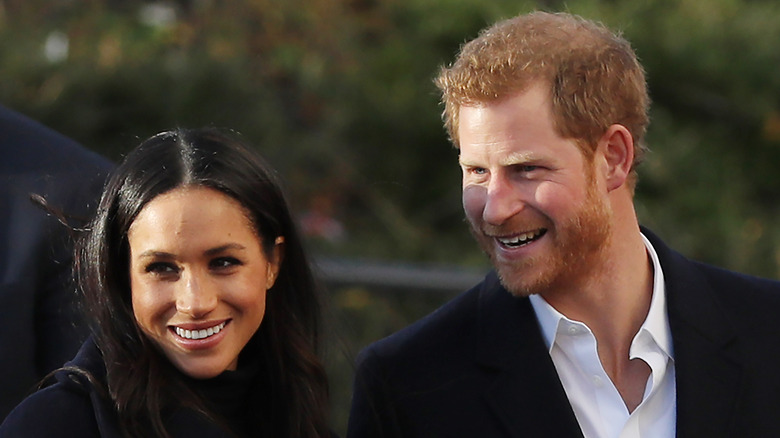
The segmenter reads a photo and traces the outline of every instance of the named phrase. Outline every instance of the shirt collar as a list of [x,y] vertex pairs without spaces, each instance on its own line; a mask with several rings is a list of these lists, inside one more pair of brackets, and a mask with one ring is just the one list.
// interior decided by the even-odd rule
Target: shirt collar
[[[653,265],[653,289],[650,307],[646,318],[635,337],[632,348],[639,338],[647,337],[643,333],[649,334],[652,339],[663,351],[668,357],[673,358],[673,351],[671,334],[666,307],[664,275],[656,252],[649,240],[642,234],[642,239]],[[552,349],[561,320],[581,324],[568,318],[559,312],[537,294],[529,296],[537,318],[548,352]]]
[[673,358],[673,348],[670,328],[666,306],[666,293],[664,276],[658,256],[650,241],[643,234],[641,236],[653,263],[654,272],[653,285],[653,293],[650,306],[647,317],[639,331],[640,333],[644,331],[650,334],[657,344],[664,352],[668,357]]

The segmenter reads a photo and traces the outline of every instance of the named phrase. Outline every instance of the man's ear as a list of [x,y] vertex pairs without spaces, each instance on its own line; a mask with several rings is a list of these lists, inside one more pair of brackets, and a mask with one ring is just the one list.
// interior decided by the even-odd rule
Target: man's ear
[[633,163],[634,155],[634,142],[631,134],[625,126],[618,124],[612,124],[599,141],[598,147],[603,151],[603,155],[607,166],[607,171],[605,176],[607,189],[611,191],[620,187],[626,183]]

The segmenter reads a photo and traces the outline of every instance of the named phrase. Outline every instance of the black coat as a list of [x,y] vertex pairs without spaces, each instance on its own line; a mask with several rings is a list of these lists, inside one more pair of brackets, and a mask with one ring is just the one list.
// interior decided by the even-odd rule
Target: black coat
[[5,327],[0,336],[0,420],[23,399],[43,376],[73,357],[86,336],[86,329],[77,329],[74,307],[75,294],[71,276],[72,244],[67,228],[30,201],[30,193],[44,195],[52,206],[74,217],[74,225],[82,226],[96,206],[106,175],[114,167],[110,162],[67,138],[26,117],[0,106],[0,319]]
[[[416,437],[434,438],[455,437],[579,437],[583,436],[543,340],[530,300],[511,296],[501,285],[493,272],[483,282],[410,327],[364,349],[359,358],[347,438]],[[667,247],[647,230],[643,230],[658,254],[666,281],[667,307],[673,342],[676,379],[677,437],[761,437],[780,436],[780,416],[776,412],[780,404],[780,324],[776,324],[780,303],[780,283],[726,271],[689,260]]]
[[[101,354],[93,341],[89,340],[82,346],[75,358],[65,365],[79,368],[89,372],[102,385],[98,386],[93,384],[82,374],[64,369],[55,374],[56,383],[37,392],[26,399],[10,413],[0,427],[0,438],[58,438],[118,438],[122,437],[112,402],[105,396],[105,368]],[[178,409],[163,420],[171,436],[175,438],[180,437],[216,438],[233,436],[212,422],[190,410]]]

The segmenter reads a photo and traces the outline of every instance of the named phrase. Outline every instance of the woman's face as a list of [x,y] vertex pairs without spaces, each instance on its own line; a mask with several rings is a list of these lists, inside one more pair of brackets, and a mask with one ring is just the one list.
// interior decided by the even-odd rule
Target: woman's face
[[214,377],[226,370],[235,370],[239,354],[261,324],[265,310],[266,291],[273,285],[277,275],[281,253],[282,238],[278,238],[270,259],[266,254],[245,210],[236,200],[216,190],[202,187],[182,187],[153,198],[141,211],[128,231],[130,251],[130,282],[134,315],[143,332],[156,343],[177,369],[191,377],[200,379]]

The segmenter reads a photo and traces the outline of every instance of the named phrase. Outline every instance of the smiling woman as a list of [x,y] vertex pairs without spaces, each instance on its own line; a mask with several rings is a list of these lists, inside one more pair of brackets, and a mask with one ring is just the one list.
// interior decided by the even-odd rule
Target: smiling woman
[[12,413],[0,429],[0,436],[168,436],[231,436],[312,437],[329,436],[327,424],[327,380],[317,356],[319,313],[317,290],[289,210],[274,173],[255,153],[232,137],[213,130],[179,130],[155,135],[130,153],[107,184],[95,219],[81,241],[77,253],[79,280],[93,327],[93,337],[85,343],[76,358],[55,374],[56,383],[33,394]]
[[227,370],[235,371],[239,354],[260,326],[265,312],[266,291],[272,287],[278,269],[283,241],[281,236],[276,238],[272,251],[267,255],[245,209],[234,199],[214,189],[185,186],[156,197],[143,208],[131,226],[128,235],[130,251],[130,282],[134,315],[141,329],[177,368],[189,376],[197,378],[212,378]]

